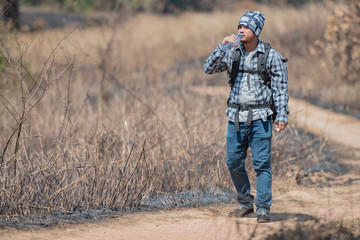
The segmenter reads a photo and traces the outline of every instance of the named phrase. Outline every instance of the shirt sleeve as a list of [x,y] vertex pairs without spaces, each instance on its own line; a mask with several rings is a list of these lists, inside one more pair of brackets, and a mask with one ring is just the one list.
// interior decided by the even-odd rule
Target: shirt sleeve
[[228,52],[223,49],[224,45],[220,43],[216,48],[210,55],[205,62],[205,63],[203,68],[205,73],[210,74],[221,72],[222,72],[229,69],[229,56]]
[[271,60],[270,68],[271,74],[271,86],[274,103],[277,112],[277,116],[274,122],[281,122],[288,123],[288,116],[289,112],[288,103],[289,99],[288,92],[288,76],[287,67],[283,59],[279,53],[273,49],[270,50],[274,52],[273,57]]

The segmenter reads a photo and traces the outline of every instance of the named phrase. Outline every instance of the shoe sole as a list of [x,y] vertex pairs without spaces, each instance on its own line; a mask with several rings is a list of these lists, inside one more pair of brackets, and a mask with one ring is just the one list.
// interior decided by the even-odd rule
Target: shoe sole
[[269,223],[271,221],[269,220],[259,220],[256,222],[261,223]]

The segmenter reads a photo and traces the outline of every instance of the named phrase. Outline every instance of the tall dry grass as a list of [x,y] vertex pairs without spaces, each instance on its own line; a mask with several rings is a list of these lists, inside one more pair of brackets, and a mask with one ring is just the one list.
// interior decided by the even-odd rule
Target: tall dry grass
[[[201,71],[204,60],[222,39],[226,35],[234,32],[240,16],[249,9],[257,8],[265,13],[267,21],[262,37],[296,64],[304,64],[301,48],[306,48],[306,44],[321,35],[321,27],[326,25],[327,11],[317,4],[298,10],[287,8],[278,9],[246,3],[233,12],[197,13],[188,13],[178,16],[164,16],[140,15],[125,22],[120,22],[104,27],[81,29],[48,30],[43,32],[12,35],[1,34],[1,51],[3,64],[1,76],[1,98],[0,147],[1,153],[0,178],[0,215],[15,216],[26,216],[37,213],[72,212],[80,209],[111,208],[115,209],[136,206],[149,197],[165,193],[232,188],[225,161],[225,143],[226,121],[224,113],[226,99],[200,96],[190,91],[192,85],[226,84],[225,75],[207,76]],[[275,175],[280,179],[287,167],[296,163],[298,151],[307,152],[313,161],[321,161],[324,157],[322,153],[302,140],[300,132],[292,130],[274,146]],[[289,65],[291,87],[304,80],[299,72],[303,67]],[[296,139],[298,148],[285,148],[288,138]],[[320,31],[305,31],[312,27],[314,21],[319,21]]]

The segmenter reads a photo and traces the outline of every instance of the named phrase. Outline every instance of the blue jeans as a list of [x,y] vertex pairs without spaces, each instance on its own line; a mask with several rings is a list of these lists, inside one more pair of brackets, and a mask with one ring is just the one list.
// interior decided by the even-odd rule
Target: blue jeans
[[245,168],[245,161],[247,154],[247,150],[250,145],[251,148],[252,160],[257,179],[257,192],[255,204],[258,212],[262,211],[269,212],[272,201],[272,191],[271,187],[272,183],[271,158],[272,120],[265,121],[259,120],[252,121],[251,126],[248,126],[244,123],[240,123],[240,131],[236,132],[234,123],[230,121],[228,122],[227,141],[227,163],[233,183],[237,192],[237,198],[241,206],[248,207],[253,207],[254,197],[251,193],[250,188],[250,183]]

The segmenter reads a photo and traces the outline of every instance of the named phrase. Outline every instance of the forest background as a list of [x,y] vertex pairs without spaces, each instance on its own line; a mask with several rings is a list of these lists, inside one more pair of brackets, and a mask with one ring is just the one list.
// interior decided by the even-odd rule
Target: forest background
[[[224,1],[218,0],[199,0],[195,1],[185,0],[103,0],[52,0],[2,0],[3,15],[6,23],[11,22],[15,28],[20,28],[20,20],[19,7],[29,5],[39,7],[47,7],[59,9],[68,12],[79,12],[86,13],[94,10],[99,11],[121,11],[129,13],[150,12],[164,14],[174,14],[187,11],[198,11],[231,10],[238,1],[234,0],[228,0]],[[269,4],[279,6],[284,6],[289,5],[298,7],[310,3],[318,3],[322,0],[254,0],[254,2],[262,4]],[[353,0],[344,0],[350,2]]]

